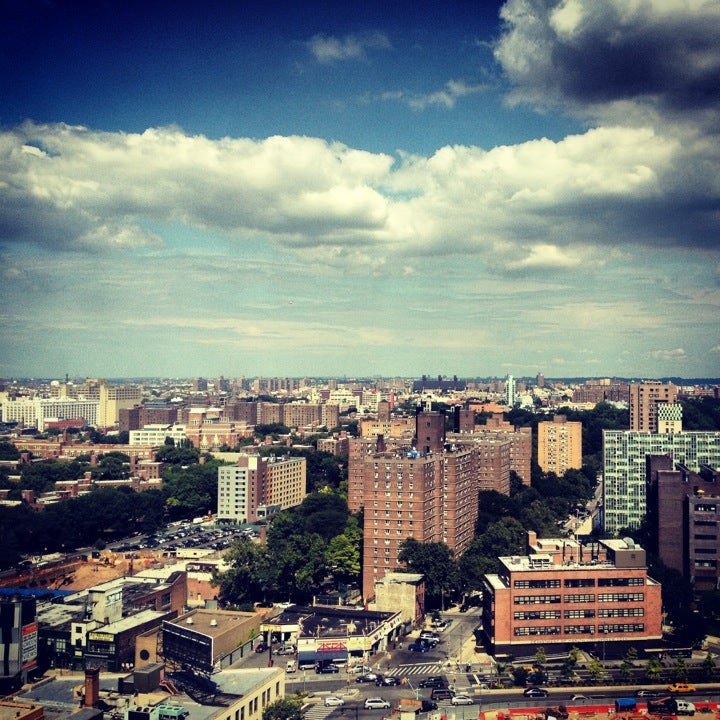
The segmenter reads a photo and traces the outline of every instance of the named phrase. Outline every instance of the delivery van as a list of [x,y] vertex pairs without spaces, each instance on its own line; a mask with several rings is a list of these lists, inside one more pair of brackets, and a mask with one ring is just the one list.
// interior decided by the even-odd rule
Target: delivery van
[[294,673],[297,669],[297,661],[293,659],[292,660],[288,660],[286,663],[286,672],[289,673]]

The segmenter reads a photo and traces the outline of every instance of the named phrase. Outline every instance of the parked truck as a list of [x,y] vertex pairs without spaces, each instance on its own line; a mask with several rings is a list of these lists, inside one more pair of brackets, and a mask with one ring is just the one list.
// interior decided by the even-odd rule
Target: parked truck
[[694,716],[695,712],[695,708],[694,704],[685,700],[679,699],[669,696],[655,700],[649,699],[647,703],[648,713],[657,714]]

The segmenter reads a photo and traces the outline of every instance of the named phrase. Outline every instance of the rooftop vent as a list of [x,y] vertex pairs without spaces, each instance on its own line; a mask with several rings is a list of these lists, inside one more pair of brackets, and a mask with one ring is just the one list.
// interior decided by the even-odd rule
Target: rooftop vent
[[216,627],[217,625],[218,624],[216,619],[214,618],[212,618],[210,622],[210,626],[212,627]]
[[193,618],[191,617],[189,617],[186,622],[189,626],[190,625],[194,624]]

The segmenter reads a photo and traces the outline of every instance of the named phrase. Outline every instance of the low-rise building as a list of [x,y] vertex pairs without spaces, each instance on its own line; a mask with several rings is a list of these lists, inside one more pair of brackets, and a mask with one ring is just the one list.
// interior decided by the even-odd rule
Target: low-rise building
[[565,653],[573,646],[611,657],[621,657],[631,645],[637,649],[659,643],[662,637],[661,618],[662,608],[661,585],[648,576],[645,550],[628,540],[605,540],[586,546],[573,540],[561,539],[539,539],[530,531],[527,556],[499,557],[501,568],[499,574],[486,575],[483,588],[482,635],[489,652],[495,656],[532,655],[536,646],[544,645],[546,652]]

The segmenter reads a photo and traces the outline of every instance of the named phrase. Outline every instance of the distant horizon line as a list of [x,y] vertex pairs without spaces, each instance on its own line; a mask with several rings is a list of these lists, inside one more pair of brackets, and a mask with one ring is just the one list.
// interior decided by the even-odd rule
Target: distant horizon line
[[[191,382],[197,379],[214,380],[222,378],[226,380],[242,378],[246,380],[263,379],[274,379],[328,381],[353,382],[391,380],[442,382],[456,383],[465,382],[489,382],[504,381],[510,376],[517,381],[536,380],[537,375],[515,375],[508,373],[502,376],[495,375],[489,376],[441,376],[424,374],[416,375],[379,374],[369,375],[276,375],[241,375],[227,376],[223,374],[217,375],[187,375],[179,376],[160,375],[100,376],[19,376],[0,377],[0,383],[34,382],[39,383],[64,382],[85,382],[89,380],[103,380],[110,382],[170,381],[179,382]],[[683,377],[675,375],[648,377],[605,375],[563,376],[550,376],[543,375],[545,382],[561,381],[566,382],[574,382],[592,380],[609,380],[615,382],[642,383],[647,382],[671,382],[675,384],[694,384],[715,385],[720,384],[720,377]]]

